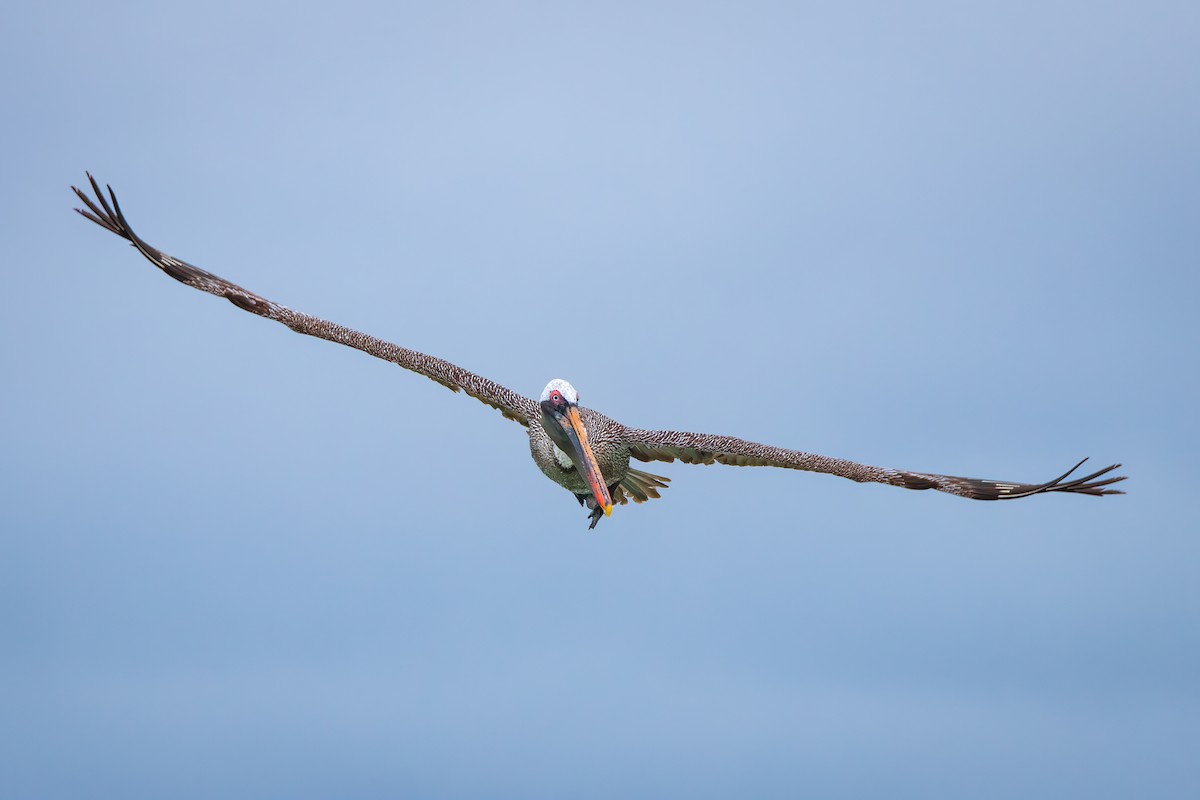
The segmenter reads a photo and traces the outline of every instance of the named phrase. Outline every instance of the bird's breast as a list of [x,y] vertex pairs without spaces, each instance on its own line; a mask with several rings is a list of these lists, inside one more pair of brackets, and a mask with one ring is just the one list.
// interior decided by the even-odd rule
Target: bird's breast
[[565,470],[575,469],[575,465],[571,457],[555,444],[551,442],[553,450],[553,456],[556,462]]

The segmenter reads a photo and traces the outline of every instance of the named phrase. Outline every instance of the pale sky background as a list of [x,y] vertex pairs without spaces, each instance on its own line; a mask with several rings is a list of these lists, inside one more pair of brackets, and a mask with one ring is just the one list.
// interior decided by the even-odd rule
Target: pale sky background
[[[1200,216],[1200,6],[1186,3],[633,4],[238,3],[27,3],[8,9],[0,39],[3,110],[0,497],[0,795],[16,798],[1200,797],[1200,528],[1196,509]],[[887,466],[1009,480],[1044,481],[1082,457],[1125,464],[1127,497],[1048,496],[999,505],[787,471],[659,464],[674,482],[661,501],[619,508],[592,533],[572,497],[537,472],[522,429],[477,402],[351,350],[303,337],[166,279],[119,240],[71,212],[85,169],[114,186],[135,229],[155,245],[287,305],[441,356],[532,396],[553,376],[572,380],[586,404],[631,425],[717,432]]]

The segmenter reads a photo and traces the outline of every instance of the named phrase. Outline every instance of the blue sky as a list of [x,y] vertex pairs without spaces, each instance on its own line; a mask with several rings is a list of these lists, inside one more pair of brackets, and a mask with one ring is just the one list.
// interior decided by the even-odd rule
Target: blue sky
[[[1195,483],[1200,189],[1200,14],[1188,3],[778,4],[321,4],[39,4],[9,11],[2,37],[5,173],[0,368],[6,377],[0,495],[0,771],[12,797],[663,797],[1195,796],[1200,790],[1200,601]],[[153,244],[282,303],[448,359],[532,396],[553,376],[571,379],[586,404],[633,426],[718,432],[885,466],[1014,480],[1045,480],[1083,456],[1126,465],[1128,496],[1102,499],[1054,496],[997,505],[786,471],[662,465],[674,482],[660,501],[620,509],[589,534],[584,512],[531,464],[523,431],[483,405],[364,355],[294,334],[164,278],[117,239],[69,212],[85,168],[115,188],[134,227]]]

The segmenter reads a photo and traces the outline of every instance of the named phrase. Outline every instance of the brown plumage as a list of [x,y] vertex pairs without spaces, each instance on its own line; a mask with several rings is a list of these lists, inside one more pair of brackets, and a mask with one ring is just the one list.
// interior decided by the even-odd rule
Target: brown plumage
[[[573,493],[590,511],[591,528],[614,504],[639,503],[656,497],[670,479],[630,468],[630,460],[779,467],[832,474],[860,482],[875,482],[912,489],[933,489],[976,500],[1006,500],[1056,491],[1097,496],[1123,493],[1108,487],[1125,477],[1104,477],[1120,465],[1113,465],[1079,478],[1067,480],[1083,461],[1054,480],[1038,484],[983,480],[875,467],[829,457],[764,445],[726,436],[629,428],[601,414],[578,405],[578,394],[565,380],[550,381],[539,403],[451,363],[279,305],[208,272],[159,251],[132,232],[110,187],[107,198],[89,173],[95,203],[84,191],[71,187],[87,208],[75,210],[100,226],[130,241],[150,262],[179,282],[226,299],[243,310],[280,322],[296,332],[347,345],[430,378],[456,392],[463,391],[527,427],[532,457],[544,474]],[[588,463],[600,473],[589,481]],[[567,424],[573,414],[578,423]]]

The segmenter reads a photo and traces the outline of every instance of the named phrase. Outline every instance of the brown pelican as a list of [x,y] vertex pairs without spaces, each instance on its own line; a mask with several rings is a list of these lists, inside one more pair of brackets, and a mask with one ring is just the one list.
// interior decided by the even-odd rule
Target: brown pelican
[[1008,500],[1054,491],[1097,496],[1123,493],[1107,487],[1125,477],[1103,477],[1121,465],[1116,464],[1082,477],[1067,480],[1087,459],[1053,480],[1038,484],[985,480],[883,468],[716,435],[630,428],[581,405],[578,392],[565,379],[550,380],[537,402],[453,364],[287,308],[155,249],[133,233],[110,186],[107,199],[89,172],[88,176],[97,202],[76,187],[70,187],[88,208],[75,210],[102,227],[130,241],[141,254],[169,276],[189,286],[225,298],[239,308],[281,323],[295,331],[349,346],[425,376],[456,392],[461,390],[527,427],[532,457],[544,474],[571,492],[589,511],[590,529],[617,504],[660,497],[658,490],[666,487],[667,478],[629,467],[631,459],[653,461],[778,467],[832,474],[860,482],[875,482],[912,489],[933,489],[976,500]]

